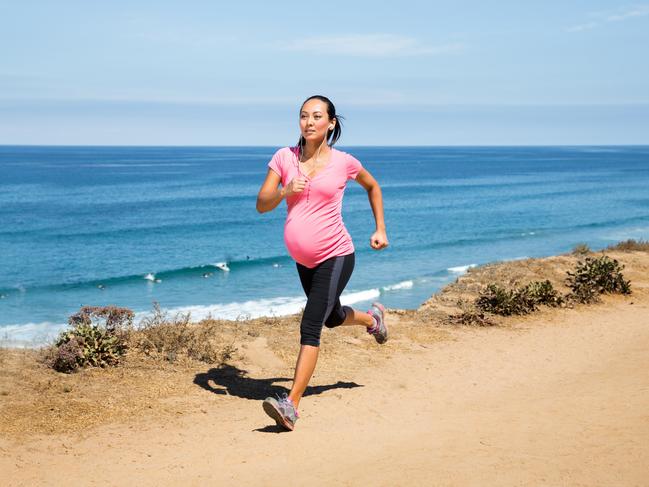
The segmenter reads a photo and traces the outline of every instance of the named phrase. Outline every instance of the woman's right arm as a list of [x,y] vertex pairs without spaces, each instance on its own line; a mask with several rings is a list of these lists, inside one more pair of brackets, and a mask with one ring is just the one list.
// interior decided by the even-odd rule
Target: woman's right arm
[[280,176],[273,170],[269,169],[265,180],[258,194],[256,206],[258,212],[262,213],[270,211],[277,207],[284,197],[288,197],[303,191],[307,181],[302,177],[297,177],[293,179],[284,188],[278,188],[281,182]]
[[278,188],[281,182],[280,176],[276,172],[271,169],[269,169],[265,180],[258,194],[256,208],[259,213],[263,213],[273,210],[281,202],[285,195],[285,188]]

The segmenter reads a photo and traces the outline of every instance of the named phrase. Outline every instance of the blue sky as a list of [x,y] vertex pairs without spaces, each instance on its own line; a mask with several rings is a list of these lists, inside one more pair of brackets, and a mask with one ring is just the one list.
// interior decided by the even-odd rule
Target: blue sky
[[201,1],[172,2],[0,1],[0,144],[249,145],[282,146],[297,140],[297,113],[303,98],[318,93],[330,96],[345,119],[341,145],[508,145],[531,144],[649,144],[649,4],[605,1],[540,2],[420,1],[237,2]]

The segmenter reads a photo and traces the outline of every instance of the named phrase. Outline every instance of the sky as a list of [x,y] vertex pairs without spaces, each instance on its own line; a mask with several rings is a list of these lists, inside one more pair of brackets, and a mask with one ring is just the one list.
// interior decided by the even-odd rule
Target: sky
[[341,145],[528,145],[649,144],[649,3],[586,0],[570,1],[349,1],[308,2],[278,1],[120,1],[0,1],[0,144],[87,145],[236,145],[281,146],[294,143],[299,135],[298,112],[303,99],[316,93],[330,97],[343,117]]

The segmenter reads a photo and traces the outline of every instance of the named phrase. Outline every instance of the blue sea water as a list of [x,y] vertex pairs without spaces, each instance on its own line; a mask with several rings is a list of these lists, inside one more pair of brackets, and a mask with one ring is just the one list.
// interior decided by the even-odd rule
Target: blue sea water
[[[293,261],[287,256],[282,237],[285,203],[270,213],[258,214],[255,209],[256,195],[276,147],[80,147],[0,146],[0,338],[7,344],[39,344],[55,335],[81,305],[116,305],[132,308],[141,318],[152,310],[154,300],[170,312],[190,311],[194,319],[208,316],[232,319],[298,312],[305,301]],[[374,223],[366,192],[355,182],[348,182],[342,215],[356,245],[356,267],[342,301],[362,309],[377,297],[389,307],[416,308],[434,292],[474,264],[567,252],[581,241],[597,249],[626,238],[649,239],[649,146],[644,146],[578,147],[340,147],[358,158],[382,185],[390,247],[377,253],[368,246]]]

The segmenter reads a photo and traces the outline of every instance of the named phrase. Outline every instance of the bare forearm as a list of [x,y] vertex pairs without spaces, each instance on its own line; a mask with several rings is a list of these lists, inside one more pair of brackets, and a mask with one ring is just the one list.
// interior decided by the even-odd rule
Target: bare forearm
[[261,193],[258,196],[256,206],[258,212],[262,213],[270,211],[277,207],[285,196],[285,188],[278,188],[273,191]]
[[385,231],[386,227],[385,226],[383,205],[382,192],[379,185],[377,184],[368,190],[368,195],[369,201],[373,212],[377,230],[381,230]]

